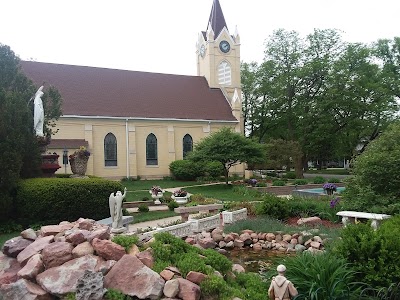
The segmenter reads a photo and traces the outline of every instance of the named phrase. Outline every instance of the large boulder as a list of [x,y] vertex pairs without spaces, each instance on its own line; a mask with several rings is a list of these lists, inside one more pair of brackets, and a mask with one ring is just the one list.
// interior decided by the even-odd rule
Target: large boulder
[[71,260],[58,267],[51,268],[39,274],[36,278],[37,283],[45,290],[52,294],[60,297],[68,293],[75,293],[78,280],[83,276],[86,270],[94,271],[98,260],[95,256],[88,255],[83,257]]
[[154,264],[154,259],[152,254],[152,250],[151,249],[147,249],[147,250],[140,252],[135,256],[145,265],[150,268],[152,268]]
[[199,300],[201,295],[200,287],[196,284],[186,279],[182,278],[178,278],[179,286],[179,290],[178,297],[183,300]]
[[44,265],[42,259],[42,255],[40,254],[36,254],[30,258],[27,263],[17,274],[19,278],[23,278],[29,280],[34,280],[38,274],[42,272],[44,269]]
[[165,282],[158,273],[155,272],[143,264],[137,257],[126,254],[118,261],[105,277],[104,284],[107,289],[111,288],[120,290],[123,293],[127,295],[137,297],[141,299],[158,299],[162,295]]
[[115,260],[117,261],[123,257],[126,253],[125,248],[109,240],[103,240],[98,238],[94,238],[92,242],[92,245],[96,253],[101,257],[107,260]]
[[17,259],[19,263],[23,266],[24,266],[31,257],[39,252],[44,249],[44,247],[51,243],[54,239],[54,235],[49,235],[51,236],[42,237],[37,239],[32,243],[29,245],[22,251],[18,254]]
[[9,300],[51,300],[55,298],[52,296],[36,284],[24,279],[21,279],[13,283],[1,285],[0,290],[0,299]]
[[2,252],[8,256],[15,258],[16,258],[19,253],[23,251],[26,247],[32,243],[32,241],[31,240],[25,239],[20,236],[16,237],[6,241],[3,246]]
[[92,245],[88,242],[87,241],[78,245],[72,250],[72,254],[74,258],[78,258],[89,254],[94,254],[94,249]]
[[21,267],[20,265],[15,258],[10,258],[12,257],[4,256],[0,251],[0,286],[3,284],[7,284],[15,282],[18,279],[17,274],[20,271]]
[[76,300],[102,300],[104,295],[107,290],[103,286],[103,272],[95,272],[88,270],[86,270],[83,276],[78,280],[77,284],[77,288],[75,296]]
[[21,237],[22,237],[29,240],[36,240],[37,236],[36,232],[31,228],[29,228],[21,232]]
[[67,242],[54,242],[44,247],[42,251],[42,256],[43,262],[47,269],[54,267],[59,266],[72,259],[73,259],[72,253],[73,247],[73,245]]

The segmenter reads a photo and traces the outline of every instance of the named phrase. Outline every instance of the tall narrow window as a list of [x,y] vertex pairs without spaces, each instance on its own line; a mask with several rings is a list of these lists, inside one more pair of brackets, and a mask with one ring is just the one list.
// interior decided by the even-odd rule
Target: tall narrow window
[[193,141],[192,137],[188,134],[186,134],[183,139],[183,158],[185,158],[189,152],[191,152],[193,149]]
[[117,166],[117,140],[114,134],[110,133],[109,133],[105,136],[104,141],[104,150],[105,166]]
[[224,61],[223,61],[219,64],[218,69],[218,76],[219,84],[228,85],[232,84],[231,83],[231,68],[228,62]]
[[157,143],[157,139],[155,135],[153,134],[149,134],[146,139],[146,164],[149,165],[158,165]]

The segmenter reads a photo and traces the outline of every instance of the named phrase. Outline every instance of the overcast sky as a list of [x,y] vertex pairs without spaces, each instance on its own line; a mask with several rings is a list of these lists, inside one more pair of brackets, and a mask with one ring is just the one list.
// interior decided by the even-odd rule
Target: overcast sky
[[[195,46],[198,33],[206,28],[213,0],[67,0],[0,0],[0,43],[10,46],[21,59],[48,62],[153,72],[179,74],[196,75],[196,61]],[[335,28],[343,31],[343,38],[348,41],[369,43],[381,38],[392,38],[400,35],[399,17],[400,1],[396,0],[270,0],[220,0],[229,31],[233,34],[237,25],[241,40],[241,59],[246,62],[263,60],[264,40],[275,30],[281,28],[299,31],[303,36],[312,32],[314,28]]]

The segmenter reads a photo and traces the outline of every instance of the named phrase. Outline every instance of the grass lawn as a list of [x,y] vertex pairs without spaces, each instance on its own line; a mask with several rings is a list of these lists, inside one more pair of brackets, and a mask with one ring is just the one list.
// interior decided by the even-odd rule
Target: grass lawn
[[252,201],[259,200],[261,194],[254,190],[248,189],[243,186],[235,186],[223,184],[208,186],[191,187],[184,189],[193,194],[200,194],[207,198],[214,198],[219,200],[228,201]]
[[4,234],[0,234],[0,248],[2,248],[4,243],[8,240],[14,237],[16,237],[20,235],[20,232],[14,232],[12,233]]
[[156,185],[161,187],[162,189],[186,186],[190,186],[195,185],[202,184],[202,182],[196,181],[187,181],[167,180],[141,180],[137,181],[123,181],[121,182],[124,187],[127,187],[128,191],[148,191],[150,190],[152,186]]
[[161,219],[176,216],[180,215],[178,214],[173,211],[166,210],[168,211],[151,211],[143,213],[143,212],[134,213],[130,214],[134,217],[134,219],[133,223],[137,223],[144,222]]

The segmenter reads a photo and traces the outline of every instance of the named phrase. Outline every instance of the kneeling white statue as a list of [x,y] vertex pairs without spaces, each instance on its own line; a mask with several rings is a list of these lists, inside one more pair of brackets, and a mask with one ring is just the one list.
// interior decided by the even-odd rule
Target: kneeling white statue
[[124,193],[122,195],[121,191],[117,191],[115,195],[111,192],[109,199],[109,205],[112,223],[112,232],[118,233],[122,232],[126,230],[127,229],[123,227],[122,221],[123,217],[122,210],[122,202],[126,195],[127,189],[125,186]]

